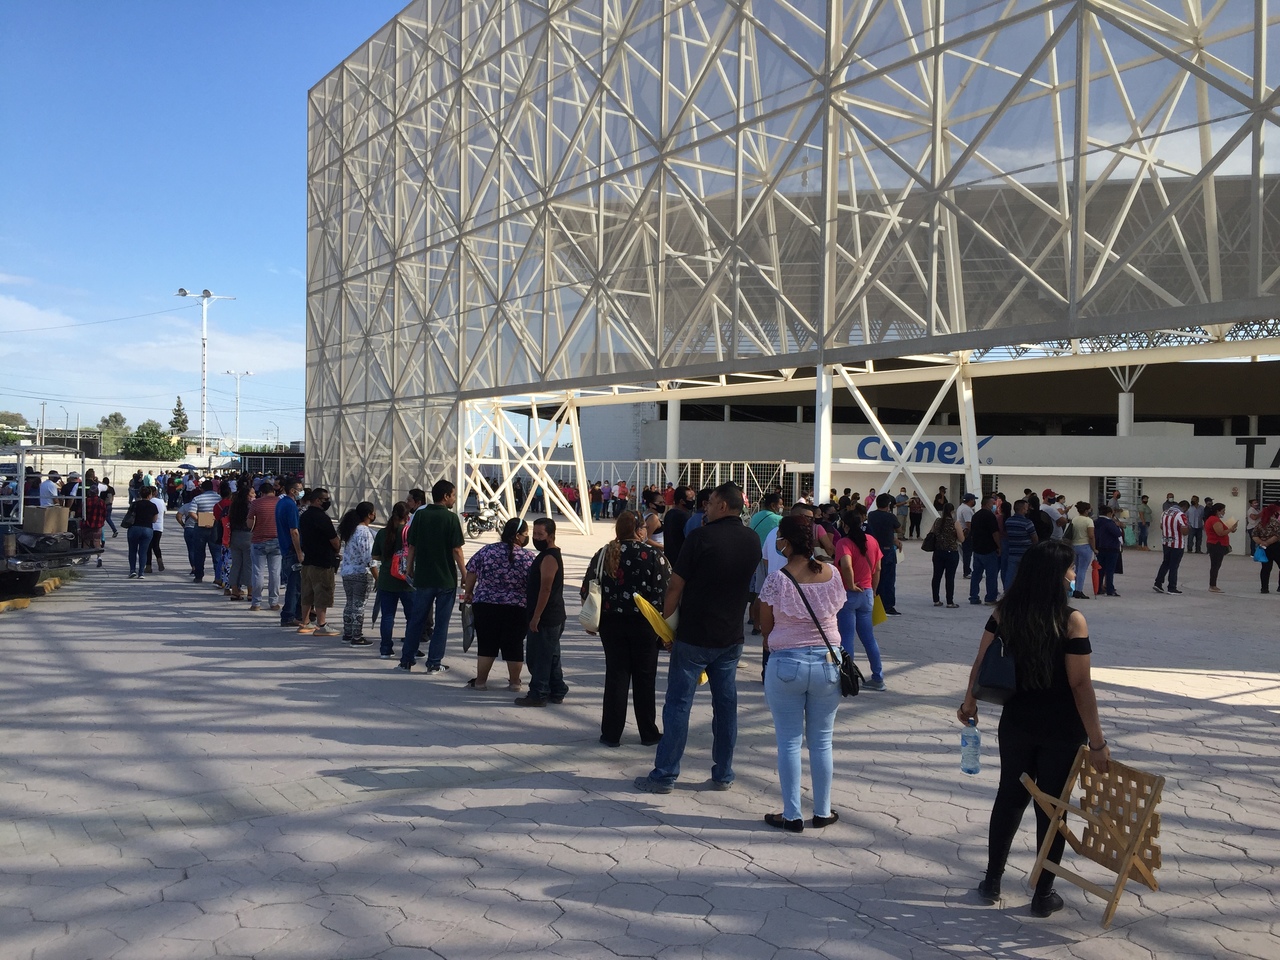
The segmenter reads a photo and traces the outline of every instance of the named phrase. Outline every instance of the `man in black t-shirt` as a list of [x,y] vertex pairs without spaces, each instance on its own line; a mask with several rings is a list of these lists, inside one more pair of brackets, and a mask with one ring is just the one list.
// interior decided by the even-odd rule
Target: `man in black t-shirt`
[[664,552],[669,563],[674,566],[677,561],[686,536],[684,530],[692,514],[695,493],[692,487],[682,485],[674,489],[672,505],[666,510],[662,523]]
[[[311,492],[311,505],[300,517],[298,523],[299,545],[302,551],[301,561],[300,622],[298,633],[337,636],[338,632],[326,626],[326,610],[334,604],[335,573],[340,542],[336,530],[327,513],[331,505],[331,497],[326,488],[317,488]],[[317,622],[314,628],[309,623],[311,609],[315,610]]]
[[671,793],[680,773],[680,764],[687,740],[689,718],[700,675],[705,671],[711,688],[713,712],[712,784],[715,789],[728,790],[734,779],[732,761],[736,738],[736,673],[744,642],[744,620],[750,583],[762,555],[760,538],[740,521],[744,502],[741,488],[731,482],[715,488],[708,503],[703,526],[688,534],[667,590],[663,615],[669,617],[679,609],[680,617],[670,655],[669,675],[663,714],[663,736],[658,745],[653,772],[635,779],[635,788],[648,793]]
[[867,515],[866,532],[875,538],[882,551],[881,573],[877,590],[887,614],[891,616],[901,615],[896,609],[896,568],[902,523],[896,516],[896,500],[892,494],[884,493],[878,496],[875,502],[876,508]]
[[976,605],[982,602],[979,598],[979,585],[985,575],[987,581],[985,601],[988,605],[995,605],[998,591],[997,578],[999,570],[999,547],[1000,543],[999,522],[993,510],[994,498],[988,495],[983,497],[981,508],[975,512],[970,528],[969,538],[973,545],[973,565],[970,589],[970,603]]

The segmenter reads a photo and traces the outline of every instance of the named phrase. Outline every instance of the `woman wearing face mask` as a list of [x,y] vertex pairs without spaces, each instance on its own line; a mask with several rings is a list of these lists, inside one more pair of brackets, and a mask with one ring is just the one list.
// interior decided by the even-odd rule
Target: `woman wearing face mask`
[[832,774],[832,743],[834,720],[841,698],[837,669],[830,657],[826,642],[838,643],[838,616],[847,598],[838,571],[813,559],[814,540],[812,519],[790,515],[779,522],[774,544],[787,560],[784,567],[768,576],[760,592],[760,624],[771,653],[765,671],[765,693],[774,722],[778,751],[778,769],[783,800],[783,813],[765,815],[766,824],[797,833],[804,829],[801,805],[801,744],[807,737],[813,798],[813,826],[820,829],[840,819],[830,805]]
[[[977,701],[971,693],[985,652],[998,634],[1012,652],[1016,666],[1017,692],[1004,706],[999,726],[1000,781],[990,819],[988,866],[978,894],[993,903],[1000,898],[1001,879],[1012,842],[1031,796],[1019,781],[1024,772],[1032,777],[1040,789],[1053,796],[1060,796],[1080,745],[1088,742],[1090,766],[1101,773],[1108,769],[1109,751],[1100,723],[1090,672],[1091,649],[1085,616],[1068,605],[1076,573],[1073,547],[1057,539],[1033,545],[1024,555],[1014,580],[987,622],[956,718],[964,724],[977,718]],[[1055,874],[1045,869],[1038,880],[1030,909],[1034,916],[1045,917],[1062,908],[1063,900],[1053,889]],[[1050,825],[1048,816],[1036,806],[1037,848],[1043,843]],[[1050,849],[1049,860],[1059,864],[1066,839],[1058,832]]]
[[461,602],[473,604],[473,611],[477,652],[477,676],[466,684],[478,690],[487,690],[487,678],[500,652],[508,670],[508,690],[520,690],[524,658],[524,641],[528,620],[525,605],[525,595],[529,569],[536,555],[526,547],[529,541],[529,529],[526,521],[512,516],[503,526],[499,542],[487,545],[475,553],[467,563]]
[[665,509],[665,505],[661,493],[653,490],[647,490],[644,495],[644,506],[641,518],[641,529],[643,542],[649,546],[659,550],[664,549],[664,537],[662,519]]

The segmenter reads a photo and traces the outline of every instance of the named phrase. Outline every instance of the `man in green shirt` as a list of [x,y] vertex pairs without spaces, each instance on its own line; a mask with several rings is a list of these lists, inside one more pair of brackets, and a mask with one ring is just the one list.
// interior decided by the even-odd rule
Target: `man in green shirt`
[[434,620],[425,665],[427,674],[441,673],[450,669],[442,663],[449,625],[456,598],[459,576],[465,568],[463,553],[464,536],[459,518],[453,509],[457,498],[455,485],[447,480],[439,480],[432,487],[432,503],[421,508],[413,515],[406,538],[406,574],[415,586],[407,628],[398,669],[411,671],[434,606]]
[[1141,499],[1141,503],[1137,510],[1137,540],[1136,547],[1141,550],[1149,550],[1148,536],[1153,517],[1153,511],[1149,504],[1149,498],[1146,494]]

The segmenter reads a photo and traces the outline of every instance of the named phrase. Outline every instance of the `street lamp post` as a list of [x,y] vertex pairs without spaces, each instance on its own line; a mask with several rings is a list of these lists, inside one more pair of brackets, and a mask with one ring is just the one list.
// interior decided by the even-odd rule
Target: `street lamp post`
[[235,443],[238,448],[239,444],[239,423],[240,401],[240,382],[243,377],[253,375],[252,371],[246,371],[239,373],[233,370],[226,370],[223,374],[233,376],[236,381],[235,408]]
[[183,288],[179,288],[176,295],[182,297],[196,297],[200,300],[202,313],[201,334],[201,375],[202,379],[201,388],[201,444],[200,448],[202,455],[207,455],[207,439],[206,435],[207,413],[207,305],[212,300],[234,300],[236,297],[213,295],[207,288],[198,294],[192,293]]
[[275,444],[278,451],[280,444],[280,429],[278,425],[273,421],[268,421],[271,425],[275,427],[276,431],[276,439]]

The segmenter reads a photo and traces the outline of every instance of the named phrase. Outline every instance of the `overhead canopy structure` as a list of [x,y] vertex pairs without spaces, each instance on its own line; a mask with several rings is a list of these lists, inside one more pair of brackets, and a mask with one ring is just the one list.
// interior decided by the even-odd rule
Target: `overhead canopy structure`
[[[971,440],[973,366],[1010,360],[1128,367],[1191,357],[1280,353],[1280,165],[1267,156],[1280,118],[1276,33],[1280,17],[1267,4],[1161,0],[826,0],[416,0],[311,90],[309,99],[308,442],[312,474],[349,500],[449,474],[511,502],[509,485],[483,489],[482,462],[545,476],[555,452],[545,433],[520,441],[502,409],[536,403],[582,464],[575,412],[581,405],[663,393],[795,389],[796,370],[809,370],[819,413],[815,439],[816,484],[825,490],[833,382],[857,392],[862,376],[935,379],[961,397],[961,425]],[[909,357],[915,367],[875,374],[876,359]]]

